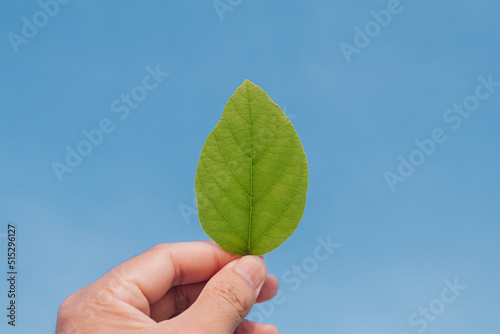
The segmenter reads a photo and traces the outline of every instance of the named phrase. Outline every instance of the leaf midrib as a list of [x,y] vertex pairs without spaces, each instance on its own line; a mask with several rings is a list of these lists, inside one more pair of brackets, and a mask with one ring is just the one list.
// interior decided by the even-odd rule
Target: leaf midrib
[[250,163],[250,168],[251,178],[250,183],[251,183],[249,203],[250,204],[249,221],[249,225],[247,249],[248,254],[251,254],[251,237],[252,225],[253,203],[253,148],[253,141],[254,143],[253,132],[252,115],[251,106],[251,102],[249,94],[248,82],[246,88],[248,104],[250,121],[250,136],[251,140]]
[[[251,101],[248,87],[247,85],[246,89],[248,105],[249,121],[246,120],[240,113],[236,104],[232,101],[233,106],[236,112],[250,127],[250,137],[251,145],[250,155],[245,154],[250,161],[250,194],[246,193],[249,198],[249,210],[244,210],[249,212],[248,238],[247,247],[247,253],[251,254],[251,247],[273,228],[279,220],[281,220],[283,213],[287,211],[293,200],[289,203],[278,219],[273,223],[271,227],[266,230],[256,241],[252,243],[252,227],[253,209],[269,192],[282,178],[287,168],[290,161],[290,157],[286,164],[284,169],[279,177],[275,182],[258,201],[257,203],[253,204],[253,171],[254,167],[262,158],[265,154],[255,164],[253,162],[254,149],[253,151],[254,139],[252,117],[252,111],[251,102],[258,97],[254,97]],[[237,142],[233,132],[226,119],[223,117],[234,140]],[[270,143],[266,149],[266,153],[269,148],[272,144]],[[240,145],[236,145],[244,152]],[[293,197],[294,199],[298,192],[296,192]],[[244,190],[241,184],[240,187]],[[285,129],[283,127],[280,131]],[[237,178],[233,175],[232,175],[235,179]]]

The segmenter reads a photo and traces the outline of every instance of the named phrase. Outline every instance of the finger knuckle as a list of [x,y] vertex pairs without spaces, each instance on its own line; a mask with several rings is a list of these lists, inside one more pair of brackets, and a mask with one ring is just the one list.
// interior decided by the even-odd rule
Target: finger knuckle
[[213,294],[212,297],[220,300],[221,299],[225,301],[229,305],[240,315],[246,313],[248,309],[248,305],[245,301],[243,294],[240,288],[236,284],[228,282],[218,282],[214,284],[212,291]]
[[65,318],[69,316],[71,312],[72,307],[74,303],[73,301],[74,297],[74,294],[68,296],[61,304],[58,311],[58,317],[61,318]]
[[151,252],[163,251],[171,247],[171,244],[169,243],[159,243],[161,244],[157,244],[151,247],[148,251]]
[[66,298],[61,304],[58,311],[57,318],[58,333],[78,333],[75,331],[68,330],[68,328],[73,328],[76,323],[81,322],[85,322],[92,317],[93,313],[89,311],[88,303],[89,302],[82,298],[79,290]]

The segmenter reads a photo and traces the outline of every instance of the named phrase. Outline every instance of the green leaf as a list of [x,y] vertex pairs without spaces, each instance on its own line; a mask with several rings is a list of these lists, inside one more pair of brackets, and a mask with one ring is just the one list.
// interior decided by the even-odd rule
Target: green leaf
[[241,255],[249,254],[262,255],[274,250],[293,234],[301,219],[304,211],[308,184],[308,169],[306,157],[300,140],[291,122],[281,110],[262,89],[246,79],[230,98],[223,111],[222,118],[208,137],[202,150],[196,174],[195,185],[199,218],[204,230],[220,247],[229,252]]

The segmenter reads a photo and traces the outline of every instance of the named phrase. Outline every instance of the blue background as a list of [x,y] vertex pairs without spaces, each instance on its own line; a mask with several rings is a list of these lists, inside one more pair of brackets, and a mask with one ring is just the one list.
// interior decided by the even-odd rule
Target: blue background
[[[266,256],[269,270],[281,279],[282,302],[253,310],[253,318],[266,313],[265,321],[276,324],[283,333],[416,333],[424,327],[410,324],[409,317],[439,298],[447,280],[457,280],[468,288],[433,321],[429,321],[425,333],[498,334],[500,330],[500,255],[500,190],[499,159],[500,88],[454,131],[443,119],[443,112],[475,92],[479,76],[500,81],[499,2],[492,0],[460,1],[401,1],[402,11],[347,63],[339,43],[354,44],[355,29],[373,20],[369,11],[387,8],[388,1],[243,1],[219,17],[211,1],[70,1],[16,53],[7,36],[10,32],[21,34],[24,16],[30,20],[41,7],[32,1],[3,1],[0,5],[0,192],[1,254],[5,254],[7,222],[12,222],[18,227],[18,327],[6,326],[6,279],[0,285],[1,333],[53,333],[58,307],[65,297],[96,279],[118,264],[158,243],[207,239],[195,215],[182,216],[181,209],[193,208],[195,170],[204,140],[219,119],[226,101],[246,77],[262,87],[290,116],[304,144],[311,172],[306,213],[296,233],[280,248]],[[95,129],[103,118],[112,119],[115,129],[60,183],[50,164],[65,161],[67,144],[74,148],[84,138],[81,131]],[[406,158],[417,148],[413,140],[429,138],[433,129],[442,128],[448,137],[393,193],[384,177],[385,171],[397,172],[400,154]],[[123,121],[111,109],[111,102],[141,83],[148,66],[155,67],[171,74]],[[319,237],[329,237],[341,246],[297,285],[290,282],[290,268],[310,263]],[[0,255],[2,272],[7,272],[5,255]]]

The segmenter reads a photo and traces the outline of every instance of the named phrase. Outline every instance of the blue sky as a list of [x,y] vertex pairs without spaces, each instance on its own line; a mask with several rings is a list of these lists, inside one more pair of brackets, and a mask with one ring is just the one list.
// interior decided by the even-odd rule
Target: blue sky
[[[261,86],[289,114],[304,145],[311,171],[305,216],[295,234],[280,248],[266,256],[269,270],[281,279],[280,301],[254,310],[251,317],[276,324],[285,333],[399,334],[414,333],[496,334],[500,331],[499,276],[500,160],[499,156],[500,88],[482,81],[500,82],[500,47],[498,40],[500,2],[491,0],[465,1],[315,1],[232,1],[231,10],[218,14],[212,1],[154,2],[71,0],[45,19],[37,0],[0,3],[0,94],[2,105],[0,112],[0,239],[11,221],[18,228],[18,327],[12,330],[2,314],[1,333],[53,333],[57,308],[66,296],[95,280],[116,265],[158,243],[207,239],[194,215],[185,220],[180,208],[193,207],[195,169],[204,140],[219,119],[226,101],[245,78]],[[59,181],[52,165],[54,161],[65,164],[67,145],[75,150],[85,131],[97,128],[103,120],[112,128],[82,161]],[[111,105],[124,94],[140,94],[144,76],[157,67],[168,74],[124,117],[125,111],[115,112]],[[419,153],[415,140],[428,143],[435,129],[441,129],[446,141],[435,144],[429,154]],[[326,259],[315,258],[315,249],[327,238],[338,245]],[[400,156],[419,165],[407,176],[398,175]],[[369,45],[356,44],[356,26],[370,39]],[[456,293],[441,294],[455,279],[462,288]],[[24,27],[23,18],[40,23],[36,33]],[[0,303],[7,304],[5,279],[0,280]],[[341,42],[357,49],[349,58],[341,51]],[[400,178],[391,187],[386,179],[387,171]],[[471,111],[454,112],[454,105],[465,104]],[[392,10],[390,22],[381,10]],[[2,238],[1,251],[5,255],[6,243]],[[374,22],[373,10],[383,24]]]

